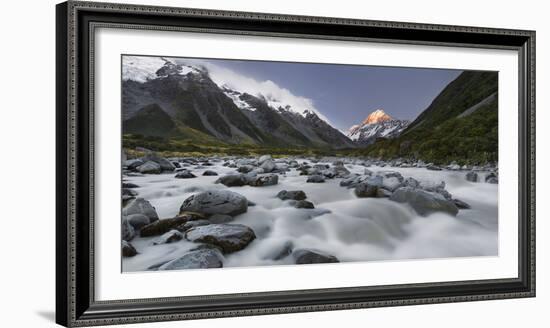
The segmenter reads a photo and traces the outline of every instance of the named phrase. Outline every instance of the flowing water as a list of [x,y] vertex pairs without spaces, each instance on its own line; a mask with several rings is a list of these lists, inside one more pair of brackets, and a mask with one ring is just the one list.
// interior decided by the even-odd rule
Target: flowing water
[[[467,256],[493,256],[498,254],[498,185],[481,182],[475,183],[466,181],[464,171],[431,171],[424,168],[368,167],[372,171],[399,171],[405,178],[412,177],[424,183],[438,183],[444,180],[447,189],[453,196],[469,204],[471,209],[463,210],[455,217],[442,213],[435,213],[425,217],[419,216],[407,205],[394,202],[386,198],[357,198],[353,190],[338,186],[341,179],[327,179],[325,183],[306,183],[307,176],[302,176],[294,169],[284,175],[279,175],[279,183],[273,186],[255,187],[228,187],[214,183],[218,176],[201,176],[206,169],[216,171],[220,176],[229,173],[235,173],[235,169],[222,166],[220,161],[213,166],[191,170],[198,177],[191,179],[175,179],[173,173],[125,177],[126,181],[137,184],[138,197],[145,198],[155,207],[160,218],[171,218],[178,214],[182,202],[196,192],[215,189],[228,189],[241,194],[257,205],[249,207],[246,213],[236,216],[232,222],[247,225],[253,229],[257,238],[244,249],[225,256],[224,267],[293,264],[291,256],[276,261],[272,259],[290,243],[296,248],[316,249],[335,256],[341,261],[372,261],[406,259],[462,257]],[[151,266],[177,258],[197,245],[184,240],[169,244],[150,246],[156,237],[143,238],[137,237],[131,242],[140,254],[131,258],[123,258],[123,271],[142,271]],[[281,200],[275,196],[282,190],[304,190],[308,200],[315,205],[315,209],[296,209],[287,201]],[[353,173],[363,174],[365,166],[346,164],[346,168]]]

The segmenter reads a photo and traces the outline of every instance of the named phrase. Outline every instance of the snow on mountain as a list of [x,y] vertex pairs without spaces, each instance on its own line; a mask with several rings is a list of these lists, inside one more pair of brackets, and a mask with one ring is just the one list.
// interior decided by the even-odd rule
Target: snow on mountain
[[259,81],[226,68],[207,60],[169,57],[123,56],[123,80],[133,80],[142,83],[150,79],[159,77],[158,73],[160,69],[168,65],[175,69],[179,70],[178,74],[185,75],[191,72],[207,72],[209,76],[240,109],[256,110],[238,97],[240,94],[247,93],[265,100],[269,106],[277,110],[284,110],[296,113],[306,118],[307,112],[313,112],[320,118],[330,124],[329,119],[316,109],[312,100],[308,98],[294,95],[291,91],[280,86],[271,80]]
[[186,75],[191,72],[196,72],[199,70],[192,67],[181,65],[177,65],[173,60],[162,57],[134,56],[122,56],[122,80],[131,80],[142,83],[154,78],[171,73],[182,75]]
[[378,138],[392,138],[396,137],[407,127],[410,122],[406,120],[400,120],[394,119],[389,115],[385,113],[381,108],[368,115],[368,116],[361,124],[353,125],[347,132],[346,136],[358,144],[367,145],[373,143]]
[[[270,80],[260,81],[238,73],[232,70],[216,64],[211,61],[198,59],[172,58],[175,62],[192,66],[203,67],[208,73],[211,79],[221,88],[225,90],[231,90],[252,95],[264,99],[269,106],[277,110],[281,109],[297,113],[304,117],[306,116],[308,111],[313,112],[323,120],[330,124],[329,119],[316,109],[312,100],[305,97],[295,95],[289,90],[278,85],[274,82]],[[244,105],[230,93],[228,95],[241,109]],[[251,108],[246,108],[252,110]]]

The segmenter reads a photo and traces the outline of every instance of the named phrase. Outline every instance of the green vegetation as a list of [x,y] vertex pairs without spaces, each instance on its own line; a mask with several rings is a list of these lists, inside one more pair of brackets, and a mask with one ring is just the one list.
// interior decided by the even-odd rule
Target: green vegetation
[[356,154],[387,159],[401,157],[405,158],[420,159],[438,164],[446,164],[452,161],[456,161],[460,164],[480,164],[498,161],[498,114],[497,101],[492,102],[480,108],[472,114],[461,118],[456,117],[447,120],[433,129],[415,129],[395,139],[381,140],[363,150],[358,150]]

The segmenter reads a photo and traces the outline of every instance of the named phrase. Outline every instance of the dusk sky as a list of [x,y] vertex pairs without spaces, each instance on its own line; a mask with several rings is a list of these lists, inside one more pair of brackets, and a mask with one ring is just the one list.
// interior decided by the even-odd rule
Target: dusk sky
[[389,67],[325,64],[314,64],[256,61],[228,60],[217,60],[210,59],[203,60],[259,81],[271,80],[280,87],[288,89],[295,95],[311,99],[317,110],[326,116],[337,129],[346,130],[351,126],[360,122],[371,112],[380,108],[396,119],[405,119],[412,120],[429,105],[445,86],[460,74],[462,70]]

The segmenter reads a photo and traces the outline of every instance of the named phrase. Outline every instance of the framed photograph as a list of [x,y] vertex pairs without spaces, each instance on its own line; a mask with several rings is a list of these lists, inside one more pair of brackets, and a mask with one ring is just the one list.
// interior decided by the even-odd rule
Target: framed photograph
[[535,31],[235,12],[71,1],[57,5],[57,296],[56,321],[63,326],[84,326],[482,300],[535,296]]

